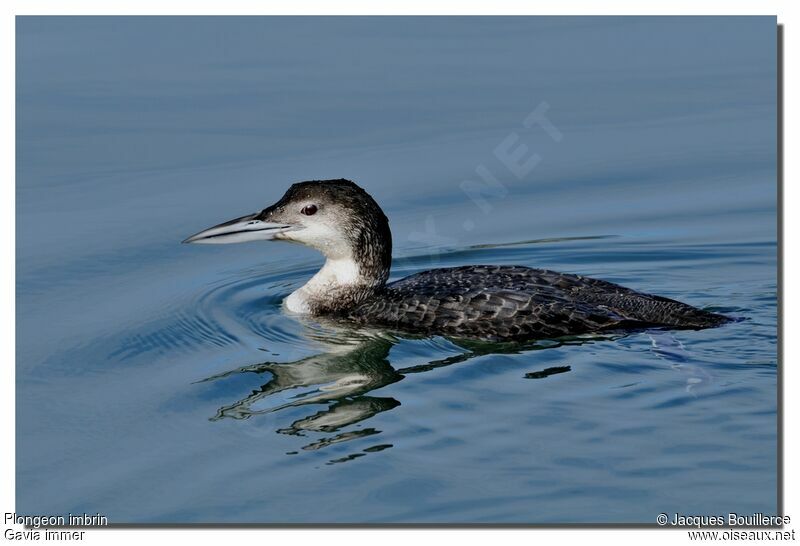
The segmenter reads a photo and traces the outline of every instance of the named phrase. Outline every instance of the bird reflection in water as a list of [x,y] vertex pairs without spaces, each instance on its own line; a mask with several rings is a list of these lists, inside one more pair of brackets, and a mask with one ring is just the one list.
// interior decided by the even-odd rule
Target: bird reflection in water
[[[203,379],[201,383],[222,381],[248,374],[264,375],[268,380],[243,398],[219,408],[211,420],[232,419],[247,419],[254,416],[306,405],[325,405],[324,409],[296,420],[277,432],[288,435],[307,436],[307,432],[328,434],[302,447],[306,451],[318,450],[336,444],[379,434],[381,431],[371,427],[342,430],[348,427],[400,406],[402,402],[392,397],[369,396],[370,392],[399,381],[411,374],[424,372],[464,362],[476,357],[491,354],[511,354],[566,345],[577,345],[592,341],[612,339],[610,336],[588,336],[524,343],[497,343],[451,340],[464,351],[441,359],[398,369],[392,366],[389,359],[390,350],[401,339],[385,332],[369,332],[362,330],[357,332],[349,331],[337,331],[337,337],[312,335],[317,341],[323,341],[328,351],[292,362],[266,362],[241,367]],[[388,443],[367,448],[364,452],[329,461],[331,464],[355,459],[368,453],[393,447]],[[281,404],[265,407],[270,398],[287,391],[302,389]],[[526,377],[546,377],[549,373],[541,374],[534,372]]]

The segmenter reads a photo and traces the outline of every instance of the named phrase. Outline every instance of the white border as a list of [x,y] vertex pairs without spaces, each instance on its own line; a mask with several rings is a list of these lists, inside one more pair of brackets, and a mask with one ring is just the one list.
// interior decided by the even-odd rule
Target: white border
[[149,15],[195,14],[200,15],[245,15],[264,14],[287,15],[448,15],[520,15],[524,14],[539,15],[775,15],[789,11],[791,1],[755,1],[729,0],[725,2],[677,0],[669,3],[661,1],[639,2],[634,0],[597,2],[593,0],[578,0],[555,2],[501,0],[490,2],[463,1],[459,2],[425,1],[421,0],[372,2],[364,0],[346,0],[328,3],[322,1],[290,2],[268,2],[253,0],[230,0],[223,2],[200,0],[191,2],[150,0],[105,2],[83,0],[67,2],[56,0],[25,1],[9,2],[17,5],[14,13],[22,15]]
[[[97,14],[120,15],[379,14],[593,15],[777,15],[779,23],[784,25],[784,125],[785,129],[784,188],[785,221],[784,252],[784,331],[789,334],[785,347],[783,367],[784,381],[785,513],[794,517],[791,527],[800,528],[800,512],[797,493],[797,472],[793,461],[799,461],[796,436],[798,400],[791,395],[797,386],[798,347],[791,337],[798,325],[798,290],[793,287],[797,280],[800,215],[794,215],[798,202],[794,181],[797,172],[798,114],[791,97],[800,96],[798,85],[800,18],[796,1],[677,0],[673,2],[630,0],[540,2],[495,0],[489,3],[465,0],[449,5],[443,2],[414,0],[374,2],[341,0],[332,5],[317,1],[299,5],[287,2],[271,3],[248,0],[228,0],[224,2],[159,0],[119,1],[11,1],[3,2],[2,41],[3,102],[6,120],[2,148],[4,179],[2,186],[2,263],[0,278],[3,287],[2,346],[5,353],[4,363],[12,380],[2,382],[2,430],[0,512],[12,511],[14,506],[14,323],[15,270],[14,265],[15,147],[15,127],[14,60],[14,15],[80,15]],[[390,545],[414,541],[431,542],[454,541],[460,545],[483,544],[488,540],[502,540],[504,544],[530,546],[532,541],[574,540],[589,543],[612,541],[617,544],[639,544],[645,541],[655,544],[689,543],[686,531],[614,530],[530,530],[514,529],[492,530],[349,530],[307,529],[299,530],[205,529],[88,531],[84,544],[139,544],[144,540],[157,543],[186,539],[199,546],[235,541],[272,542],[277,544],[320,541],[330,546],[349,545],[354,541],[378,541]]]

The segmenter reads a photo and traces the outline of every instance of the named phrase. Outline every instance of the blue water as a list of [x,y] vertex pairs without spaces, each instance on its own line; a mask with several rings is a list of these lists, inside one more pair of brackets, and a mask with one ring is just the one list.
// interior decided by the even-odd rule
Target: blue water
[[[777,498],[776,18],[71,18],[17,19],[17,509],[22,514],[101,512],[117,523],[178,522],[580,522],[653,523],[657,514],[775,513]],[[190,233],[270,205],[294,181],[342,177],[356,180],[384,206],[394,232],[394,279],[429,267],[481,263],[519,264],[595,276],[744,319],[717,329],[543,341],[526,346],[476,344],[375,332],[345,331],[284,315],[279,302],[318,269],[323,259],[311,250],[278,242],[208,247],[178,244]]]

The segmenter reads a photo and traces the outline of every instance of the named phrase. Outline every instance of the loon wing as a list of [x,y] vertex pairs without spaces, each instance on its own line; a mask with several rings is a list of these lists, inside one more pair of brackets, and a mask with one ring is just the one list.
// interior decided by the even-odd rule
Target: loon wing
[[504,340],[524,339],[657,326],[669,326],[675,328],[700,328],[718,324],[725,318],[670,299],[637,292],[609,282],[580,276],[518,266],[467,266],[430,270],[407,277],[386,286],[383,291],[352,311],[350,318],[365,323],[379,324],[408,331]]

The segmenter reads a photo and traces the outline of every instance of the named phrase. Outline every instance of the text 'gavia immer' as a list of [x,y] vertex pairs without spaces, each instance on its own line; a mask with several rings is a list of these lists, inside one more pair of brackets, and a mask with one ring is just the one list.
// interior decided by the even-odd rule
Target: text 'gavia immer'
[[503,341],[516,341],[581,334],[651,328],[696,329],[717,326],[729,321],[728,317],[699,309],[677,301],[632,290],[606,281],[522,266],[472,265],[423,271],[386,285],[391,265],[391,233],[386,215],[369,194],[353,182],[342,179],[295,183],[277,203],[259,212],[218,225],[187,238],[184,243],[220,244],[261,240],[281,240],[300,243],[316,249],[326,256],[326,263],[306,284],[289,295],[283,303],[291,312],[343,319],[355,323],[414,333]]

